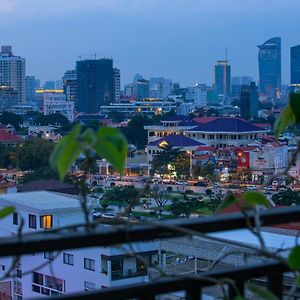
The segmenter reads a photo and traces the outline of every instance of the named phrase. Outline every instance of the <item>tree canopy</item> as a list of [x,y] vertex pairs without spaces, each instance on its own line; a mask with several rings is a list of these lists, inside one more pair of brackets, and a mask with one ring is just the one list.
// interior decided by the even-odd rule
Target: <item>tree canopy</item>
[[23,122],[23,120],[22,116],[9,112],[3,112],[0,116],[0,123],[8,125],[9,124],[13,126],[17,131],[21,129],[20,124],[24,123]]
[[35,124],[44,126],[51,125],[57,125],[64,126],[69,124],[70,123],[68,119],[64,116],[61,114],[56,113],[58,114],[43,115],[39,115],[34,121]]

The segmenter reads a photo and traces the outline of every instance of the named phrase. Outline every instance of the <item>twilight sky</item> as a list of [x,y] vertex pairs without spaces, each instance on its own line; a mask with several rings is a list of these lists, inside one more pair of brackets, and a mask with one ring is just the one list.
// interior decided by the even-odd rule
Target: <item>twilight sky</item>
[[213,79],[213,65],[216,60],[224,58],[225,47],[228,47],[228,57],[232,65],[232,75],[250,75],[258,79],[257,45],[274,36],[280,36],[282,40],[282,83],[289,83],[289,47],[300,43],[300,23],[299,18],[300,0],[0,0],[0,44],[12,45],[15,54],[27,58],[27,75],[34,75],[43,81],[49,79],[59,79],[66,69],[73,69],[79,56],[87,56],[95,53],[100,57],[113,57],[115,66],[121,69],[122,84],[129,82],[135,73],[140,73],[147,77],[163,76],[186,85],[197,83],[211,83]]

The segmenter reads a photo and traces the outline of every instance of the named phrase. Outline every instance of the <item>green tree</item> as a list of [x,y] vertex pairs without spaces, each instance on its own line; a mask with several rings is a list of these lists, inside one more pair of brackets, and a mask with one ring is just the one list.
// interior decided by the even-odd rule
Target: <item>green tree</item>
[[101,199],[101,204],[102,202],[113,203],[111,202],[116,203],[120,207],[124,204],[126,204],[128,213],[131,213],[133,208],[139,203],[139,191],[133,186],[116,186],[111,189],[107,190]]
[[26,141],[18,146],[16,150],[17,166],[22,170],[36,170],[42,168],[50,168],[49,158],[54,148],[54,142],[42,139],[34,139]]
[[300,192],[294,191],[289,188],[278,192],[279,193],[273,194],[272,198],[273,202],[277,205],[283,205],[287,206],[294,205],[299,205],[300,203]]
[[140,115],[136,115],[130,120],[127,127],[122,127],[121,130],[124,135],[126,138],[129,144],[133,144],[136,145],[137,149],[144,149],[147,144],[147,132],[144,128],[144,126],[153,124],[151,119],[150,119],[146,116]]
[[17,131],[21,129],[20,124],[24,123],[23,122],[23,120],[22,116],[9,112],[3,112],[0,116],[0,123],[8,125],[9,124],[13,126]]
[[61,114],[55,113],[57,114],[43,115],[39,115],[34,121],[35,124],[44,126],[51,125],[58,125],[62,126],[69,125],[70,123],[68,119],[64,116]]
[[179,148],[174,148],[168,144],[162,147],[163,151],[161,151],[153,157],[151,169],[152,174],[157,173],[162,176],[170,174],[174,172],[177,172],[177,177],[181,177],[189,175],[189,156],[184,153],[180,152]]
[[164,206],[165,206],[170,198],[169,196],[169,192],[168,191],[164,191],[160,190],[159,186],[155,184],[150,193],[150,195],[153,199],[158,207],[159,211],[159,215],[161,216],[163,211]]

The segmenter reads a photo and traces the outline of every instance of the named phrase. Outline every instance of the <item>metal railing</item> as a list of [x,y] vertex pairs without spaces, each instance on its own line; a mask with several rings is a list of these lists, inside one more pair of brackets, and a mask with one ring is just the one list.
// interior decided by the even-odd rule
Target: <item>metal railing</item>
[[[214,216],[205,218],[179,219],[160,223],[147,224],[140,224],[98,232],[94,230],[86,231],[49,231],[28,235],[24,235],[21,239],[17,237],[6,238],[0,240],[0,257],[13,256],[48,251],[58,251],[66,249],[79,249],[88,247],[118,245],[123,243],[154,240],[182,236],[189,234],[206,233],[244,228],[248,228],[250,223],[254,223],[254,214],[250,212],[247,218],[241,213],[234,213]],[[268,288],[281,299],[283,291],[283,274],[289,271],[288,266],[279,262],[271,261],[263,264],[247,266],[227,271],[221,270],[201,273],[198,277],[165,277],[153,282],[148,282],[126,286],[103,289],[89,293],[73,294],[60,296],[56,299],[67,300],[108,299],[154,299],[157,295],[184,290],[186,299],[201,300],[201,290],[206,287],[216,285],[216,280],[224,278],[234,281],[235,285],[228,285],[230,298],[238,294],[244,295],[245,284],[248,280],[265,277]],[[260,218],[263,226],[288,223],[300,221],[300,207],[291,207],[261,211]]]

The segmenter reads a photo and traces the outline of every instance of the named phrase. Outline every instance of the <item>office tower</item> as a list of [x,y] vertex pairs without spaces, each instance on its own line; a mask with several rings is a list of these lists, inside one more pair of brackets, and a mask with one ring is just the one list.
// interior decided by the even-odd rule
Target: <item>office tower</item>
[[187,89],[186,96],[186,100],[194,103],[195,107],[203,107],[207,106],[207,88],[205,84],[197,84],[193,87],[188,87]]
[[26,100],[25,83],[25,59],[18,56],[14,56],[12,52],[12,46],[2,46],[0,56],[0,85],[7,85],[13,89],[18,93],[18,104],[24,104]]
[[94,60],[85,60],[77,61],[76,67],[77,81],[77,111],[87,113],[96,113],[100,111],[100,107],[104,105],[108,105],[114,101],[114,90],[113,83],[114,79],[113,68],[113,59],[96,59]]
[[130,97],[134,95],[135,95],[135,84],[131,83],[127,84],[125,84],[124,89],[124,93],[126,97]]
[[116,68],[114,68],[113,71],[113,78],[114,94],[114,102],[119,102],[120,100],[121,89],[120,76],[120,70]]
[[150,98],[155,98],[159,99],[164,100],[168,99],[168,96],[172,94],[172,82],[170,79],[162,78],[164,77],[160,77],[158,78],[151,78],[150,81],[150,89],[149,94],[150,92]]
[[48,82],[47,80],[44,84],[43,88],[46,90],[55,90],[55,81],[49,80]]
[[291,75],[290,82],[292,84],[300,84],[300,45],[292,47],[291,46],[290,53],[290,77]]
[[39,89],[41,87],[40,80],[41,79],[36,79],[35,82],[35,89]]
[[210,87],[207,87],[207,104],[212,106],[219,105],[220,103],[217,90],[216,91],[216,86],[214,85]]
[[236,77],[232,77],[232,96],[234,97],[238,95],[239,95],[241,86],[244,85],[248,85],[253,81],[252,77],[248,76],[234,76]]
[[36,80],[34,76],[26,76],[25,80],[26,84],[26,102],[30,102],[35,101],[35,96],[36,84]]
[[140,79],[142,80],[138,80],[135,85],[135,95],[138,100],[141,100],[145,98],[149,98],[149,81],[144,79]]
[[139,80],[143,80],[144,78],[142,75],[137,73],[138,74],[135,74],[133,78],[133,82],[134,84],[138,82]]
[[0,88],[0,112],[2,112],[10,109],[15,105],[18,103],[18,95],[17,91],[13,89],[9,86],[1,85]]
[[67,70],[62,78],[63,86],[63,90],[67,101],[73,101],[76,109],[77,101],[77,81],[76,70]]
[[243,85],[241,86],[240,97],[240,109],[241,117],[244,119],[248,120],[250,119],[258,116],[259,102],[258,88],[257,87],[255,83],[256,82],[251,82],[250,85]]
[[216,88],[219,95],[223,95],[227,97],[231,95],[231,65],[229,65],[227,60],[219,60],[221,61],[217,61],[216,65],[214,66],[215,82]]
[[56,80],[55,83],[55,89],[59,90],[63,89],[63,84],[62,79],[58,79],[60,80]]
[[266,96],[273,97],[277,95],[279,97],[281,86],[281,37],[275,37],[268,40],[263,44],[258,46],[259,50],[258,58],[259,64],[259,72],[260,92]]

